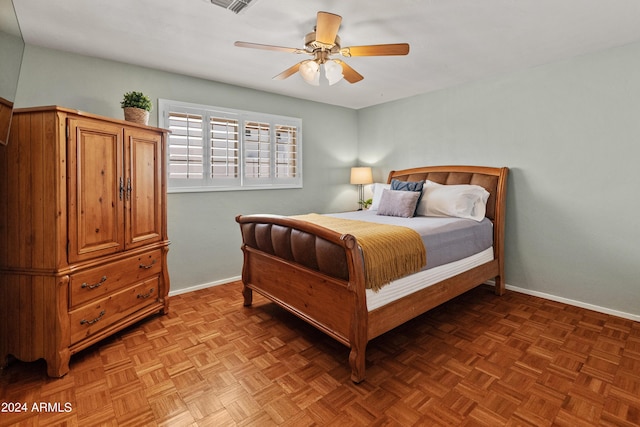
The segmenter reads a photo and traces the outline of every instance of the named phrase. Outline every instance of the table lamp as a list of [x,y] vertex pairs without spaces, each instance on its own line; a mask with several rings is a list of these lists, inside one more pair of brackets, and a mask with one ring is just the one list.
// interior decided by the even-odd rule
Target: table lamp
[[350,183],[358,186],[358,198],[359,210],[363,210],[364,200],[364,185],[373,183],[371,167],[351,167]]

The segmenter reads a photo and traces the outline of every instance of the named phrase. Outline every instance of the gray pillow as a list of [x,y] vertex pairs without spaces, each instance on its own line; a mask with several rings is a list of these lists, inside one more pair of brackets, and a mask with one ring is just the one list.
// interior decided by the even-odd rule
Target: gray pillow
[[414,216],[416,208],[421,192],[413,191],[407,191],[384,189],[381,197],[380,204],[377,211],[377,215],[392,216],[408,218]]

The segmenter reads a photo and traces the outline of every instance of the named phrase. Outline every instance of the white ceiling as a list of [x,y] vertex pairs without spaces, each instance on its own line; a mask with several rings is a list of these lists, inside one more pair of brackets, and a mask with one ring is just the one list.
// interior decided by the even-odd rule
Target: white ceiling
[[[356,109],[489,77],[498,74],[539,65],[640,40],[640,1],[636,0],[318,0],[258,0],[239,15],[202,0],[14,0],[21,30],[26,43],[140,65],[295,97]],[[341,15],[343,19],[339,33],[343,46],[407,42],[412,47],[408,56],[342,58],[365,77],[363,81],[352,85],[343,80],[332,87],[322,81],[320,87],[308,86],[298,74],[282,81],[271,80],[273,76],[306,57],[287,53],[238,48],[233,45],[235,40],[291,47],[303,47],[303,36],[314,28],[316,13],[321,10]]]

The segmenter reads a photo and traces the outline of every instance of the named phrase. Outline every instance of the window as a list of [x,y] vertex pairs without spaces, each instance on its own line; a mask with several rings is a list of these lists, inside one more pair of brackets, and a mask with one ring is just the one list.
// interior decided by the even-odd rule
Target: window
[[302,188],[301,119],[209,106],[198,105],[159,99],[160,126],[171,131],[168,138],[168,192],[209,191],[272,188]]

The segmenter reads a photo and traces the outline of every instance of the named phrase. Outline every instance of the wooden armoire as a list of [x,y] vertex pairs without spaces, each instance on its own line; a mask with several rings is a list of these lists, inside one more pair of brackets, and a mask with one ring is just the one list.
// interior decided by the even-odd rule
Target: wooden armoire
[[165,130],[131,123],[55,106],[18,109],[14,114],[8,144],[0,148],[0,363],[4,366],[11,356],[24,361],[46,359],[48,376],[59,377],[68,372],[71,355],[148,316],[168,311],[169,276],[167,269],[168,240],[166,223]]

